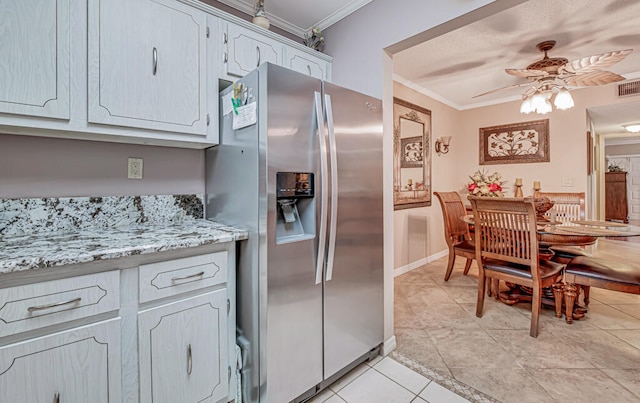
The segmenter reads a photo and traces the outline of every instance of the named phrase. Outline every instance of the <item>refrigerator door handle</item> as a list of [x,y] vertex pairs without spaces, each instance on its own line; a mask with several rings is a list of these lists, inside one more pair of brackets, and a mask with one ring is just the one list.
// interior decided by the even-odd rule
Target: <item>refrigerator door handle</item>
[[329,238],[327,264],[326,281],[330,281],[332,279],[336,240],[338,201],[338,182],[337,159],[337,153],[333,117],[331,99],[330,95],[325,94],[325,108],[328,131],[331,179],[331,206],[329,223]]
[[321,194],[320,207],[320,220],[317,257],[315,277],[315,284],[321,284],[323,275],[324,268],[327,227],[327,212],[328,208],[327,191],[328,193],[327,157],[326,142],[324,132],[324,119],[322,107],[322,96],[318,91],[314,92],[316,120],[318,128],[318,133],[317,137],[319,142],[321,172],[320,179],[320,190]]

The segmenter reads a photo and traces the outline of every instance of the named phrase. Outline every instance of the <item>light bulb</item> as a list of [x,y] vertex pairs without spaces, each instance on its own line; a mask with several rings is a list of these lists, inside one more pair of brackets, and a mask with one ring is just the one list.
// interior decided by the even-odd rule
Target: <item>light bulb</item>
[[567,89],[563,87],[558,93],[555,98],[554,103],[557,109],[564,110],[570,109],[570,108],[574,107],[574,103],[573,99],[571,95]]
[[542,103],[539,104],[536,108],[536,112],[539,114],[545,114],[552,111],[552,106],[550,102],[546,99],[544,99]]
[[534,111],[535,109],[532,104],[532,100],[529,96],[523,100],[523,101],[521,105],[520,112],[523,113],[528,114]]

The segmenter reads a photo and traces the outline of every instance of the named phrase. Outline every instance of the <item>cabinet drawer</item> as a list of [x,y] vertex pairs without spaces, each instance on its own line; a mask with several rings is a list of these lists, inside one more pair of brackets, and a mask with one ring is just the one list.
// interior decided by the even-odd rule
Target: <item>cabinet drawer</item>
[[226,283],[227,279],[227,251],[213,253],[155,263],[139,266],[139,299],[141,303],[206,287]]
[[9,288],[0,289],[0,337],[23,332],[119,309],[119,270],[106,272]]

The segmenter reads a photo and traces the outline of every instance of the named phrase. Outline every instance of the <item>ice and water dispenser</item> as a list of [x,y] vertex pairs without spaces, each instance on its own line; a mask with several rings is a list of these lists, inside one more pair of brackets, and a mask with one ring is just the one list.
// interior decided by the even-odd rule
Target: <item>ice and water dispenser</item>
[[316,219],[315,208],[314,174],[307,172],[303,173],[299,172],[277,172],[276,185],[277,216],[276,221],[276,243],[279,244],[299,241],[313,238],[315,235],[315,219]]

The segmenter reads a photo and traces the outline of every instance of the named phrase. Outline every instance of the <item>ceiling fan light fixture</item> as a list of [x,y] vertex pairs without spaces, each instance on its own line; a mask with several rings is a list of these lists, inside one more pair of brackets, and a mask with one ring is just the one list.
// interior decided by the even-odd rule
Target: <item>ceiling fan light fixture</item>
[[569,91],[564,87],[558,92],[555,98],[554,103],[557,109],[562,110],[566,110],[574,107],[574,101]]
[[544,114],[548,113],[552,111],[552,106],[548,99],[544,99],[544,102],[537,106],[536,111],[539,114]]
[[528,114],[534,111],[535,111],[535,109],[533,105],[531,97],[526,97],[523,101],[521,105],[520,112],[526,114]]
[[634,123],[632,124],[628,124],[622,126],[629,132],[634,133],[640,133],[640,123]]
[[537,92],[532,96],[531,100],[531,104],[534,110],[539,114],[545,114],[551,111],[552,108],[547,96],[548,94],[545,92]]

